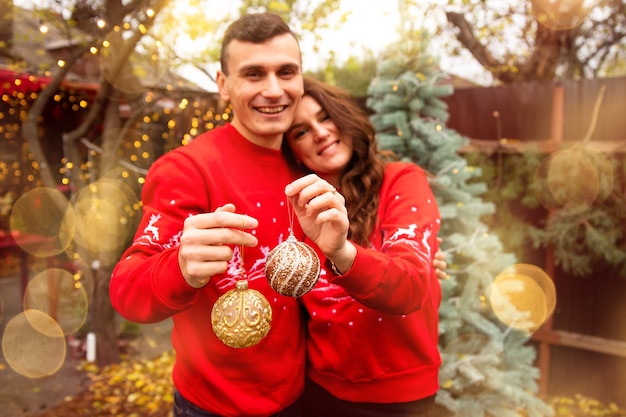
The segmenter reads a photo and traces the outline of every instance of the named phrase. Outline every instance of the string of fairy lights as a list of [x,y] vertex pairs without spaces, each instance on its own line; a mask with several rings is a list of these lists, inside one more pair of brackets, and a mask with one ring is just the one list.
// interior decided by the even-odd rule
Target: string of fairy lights
[[[148,167],[160,154],[181,145],[185,145],[198,135],[219,125],[230,118],[231,108],[227,107],[220,111],[216,110],[216,100],[214,95],[194,93],[194,97],[183,97],[176,102],[166,95],[158,99],[159,92],[146,91],[143,97],[143,114],[133,125],[133,129],[122,133],[125,137],[117,151],[118,163],[126,169],[140,174],[138,181],[142,182]],[[21,193],[42,185],[39,174],[39,161],[35,160],[21,131],[34,101],[38,98],[39,92],[36,88],[30,91],[19,91],[23,81],[16,78],[10,86],[2,85],[4,92],[1,97],[0,106],[0,196],[11,190]],[[103,153],[102,147],[97,144],[98,138],[81,138],[81,146],[85,147],[84,158],[79,161],[71,161],[63,154],[47,156],[59,158],[57,164],[53,159],[47,162],[52,166],[58,165],[59,182],[63,185],[70,185],[70,171],[76,167],[80,169],[81,179],[88,182],[93,179],[94,160]],[[51,104],[57,108],[51,114],[66,114],[61,119],[79,120],[89,110],[93,100],[93,95],[76,89],[61,86],[54,95]],[[62,140],[60,136],[54,137],[45,133],[56,120],[40,120],[40,131],[45,140]],[[128,175],[123,170],[121,175]]]
[[[3,71],[0,78],[0,197],[10,192],[21,194],[42,185],[40,175],[40,162],[55,168],[53,174],[61,186],[70,186],[72,181],[72,170],[80,170],[79,179],[88,182],[94,180],[97,173],[97,158],[103,155],[102,137],[112,132],[102,132],[102,126],[96,126],[79,141],[81,160],[71,160],[61,147],[62,135],[77,127],[75,121],[83,119],[93,104],[98,87],[96,82],[82,84],[70,81],[62,83],[46,106],[46,110],[38,122],[39,140],[46,153],[48,161],[36,161],[28,145],[28,141],[23,135],[23,127],[33,103],[51,80],[52,71],[48,69],[37,74]],[[231,117],[231,108],[220,103],[215,94],[195,91],[179,86],[169,84],[159,88],[141,88],[139,99],[131,104],[136,110],[127,103],[120,106],[122,123],[131,127],[118,132],[122,137],[116,152],[121,170],[120,175],[129,177],[129,171],[138,174],[137,180],[142,184],[149,165],[164,152],[188,143],[196,136],[223,123]],[[89,60],[101,66],[100,75],[107,75],[103,55],[110,43],[107,36],[100,45],[91,47],[82,61]],[[146,33],[146,27],[139,18],[114,27],[111,33],[132,30]],[[50,36],[54,33],[52,25],[40,20],[38,28],[41,35]],[[103,30],[109,26],[104,19],[97,17],[92,20],[97,28]],[[147,22],[155,16],[154,9],[146,8],[143,19]],[[60,57],[54,64],[61,69],[68,63]],[[149,58],[152,62],[161,58],[154,52]],[[116,87],[116,80],[108,79]]]

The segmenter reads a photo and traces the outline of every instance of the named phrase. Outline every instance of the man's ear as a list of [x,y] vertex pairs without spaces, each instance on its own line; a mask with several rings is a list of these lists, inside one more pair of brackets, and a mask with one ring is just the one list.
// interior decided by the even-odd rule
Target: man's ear
[[216,74],[216,81],[218,89],[221,99],[228,103],[230,96],[226,85],[227,81],[226,76],[221,70],[218,70]]

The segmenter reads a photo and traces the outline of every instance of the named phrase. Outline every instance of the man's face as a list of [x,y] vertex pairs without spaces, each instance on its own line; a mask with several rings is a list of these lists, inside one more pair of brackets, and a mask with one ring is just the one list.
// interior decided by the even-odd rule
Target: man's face
[[231,103],[235,117],[231,124],[252,143],[272,149],[280,149],[283,134],[290,126],[303,93],[303,86],[300,49],[294,37],[288,33],[274,37],[263,44],[256,44],[234,40],[228,46],[227,62],[228,76],[218,70],[217,82],[221,98]]

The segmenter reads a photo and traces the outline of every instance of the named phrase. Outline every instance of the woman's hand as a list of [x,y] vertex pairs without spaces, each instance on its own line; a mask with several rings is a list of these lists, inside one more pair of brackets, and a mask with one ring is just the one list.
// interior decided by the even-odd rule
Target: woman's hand
[[286,186],[285,193],[291,202],[302,229],[309,238],[314,241],[327,258],[334,262],[339,271],[345,272],[349,269],[356,255],[356,248],[347,239],[349,224],[344,197],[331,184],[314,174],[310,174],[294,181]]
[[[440,248],[436,253],[433,262],[433,266],[435,267],[437,276],[440,279],[448,279],[448,274],[446,273],[447,265],[444,252],[442,252]],[[441,243],[443,239],[437,238],[438,242]]]

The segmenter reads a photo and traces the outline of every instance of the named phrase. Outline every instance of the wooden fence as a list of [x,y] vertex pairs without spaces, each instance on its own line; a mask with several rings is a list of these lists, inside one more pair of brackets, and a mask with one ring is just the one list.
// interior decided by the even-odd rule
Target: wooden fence
[[[533,149],[549,153],[577,143],[585,142],[599,150],[623,158],[626,153],[626,77],[619,78],[550,82],[536,82],[485,88],[458,88],[453,95],[445,99],[449,106],[450,118],[447,126],[470,138],[470,143],[463,151],[479,151],[490,154],[499,152],[512,153]],[[613,401],[626,408],[626,278],[615,271],[597,269],[588,277],[573,277],[556,267],[552,253],[549,248],[545,253],[544,269],[553,279],[557,292],[557,307],[551,319],[532,336],[538,351],[537,364],[541,372],[540,393],[553,395],[582,393],[604,401]]]

